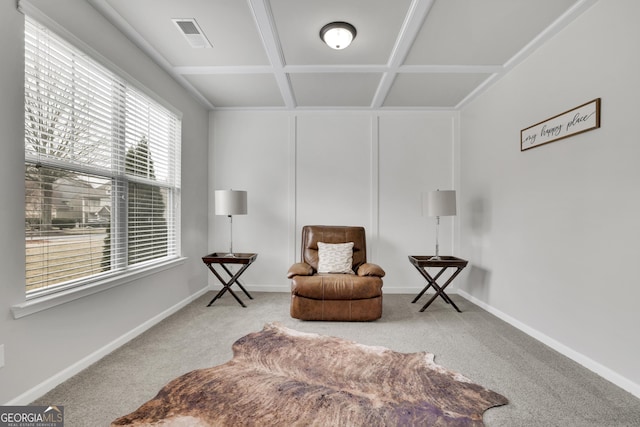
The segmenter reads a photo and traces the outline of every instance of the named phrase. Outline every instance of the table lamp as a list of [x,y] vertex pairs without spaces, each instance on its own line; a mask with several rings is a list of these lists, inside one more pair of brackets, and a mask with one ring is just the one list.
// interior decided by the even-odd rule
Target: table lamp
[[247,191],[222,190],[215,190],[215,215],[225,215],[229,217],[230,221],[230,248],[229,253],[225,256],[233,257],[234,255],[233,251],[232,222],[233,215],[243,215],[247,214]]
[[438,238],[439,234],[440,216],[456,216],[456,194],[455,190],[436,190],[423,194],[423,215],[432,217],[436,216],[436,235],[435,256],[430,259],[435,260],[440,260],[439,251],[439,243]]

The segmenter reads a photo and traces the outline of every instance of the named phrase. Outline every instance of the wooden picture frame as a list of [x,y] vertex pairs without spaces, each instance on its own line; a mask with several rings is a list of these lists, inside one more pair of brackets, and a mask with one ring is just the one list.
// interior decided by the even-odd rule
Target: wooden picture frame
[[601,99],[597,98],[593,100],[524,129],[521,130],[521,152],[526,150],[553,142],[595,129],[600,127],[600,119]]

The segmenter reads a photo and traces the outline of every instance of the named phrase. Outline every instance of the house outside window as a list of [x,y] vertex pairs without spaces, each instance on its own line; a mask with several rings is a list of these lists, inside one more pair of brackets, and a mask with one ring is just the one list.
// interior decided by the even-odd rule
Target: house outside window
[[164,262],[179,257],[180,165],[181,117],[141,91],[139,87],[116,74],[33,19],[26,17],[25,24],[25,216],[26,290],[27,299],[85,285]]

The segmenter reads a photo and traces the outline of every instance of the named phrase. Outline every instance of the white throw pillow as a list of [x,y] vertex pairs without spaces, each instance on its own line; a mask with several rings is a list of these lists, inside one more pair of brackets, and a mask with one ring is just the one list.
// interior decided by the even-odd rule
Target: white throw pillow
[[343,273],[354,274],[351,268],[353,259],[353,242],[333,244],[318,242],[318,256],[319,260],[318,265],[318,273]]

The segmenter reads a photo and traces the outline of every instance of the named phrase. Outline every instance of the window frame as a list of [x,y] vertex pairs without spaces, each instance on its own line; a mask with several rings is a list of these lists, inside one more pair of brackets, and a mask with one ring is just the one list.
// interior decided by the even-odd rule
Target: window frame
[[[177,155],[173,160],[177,165],[177,182],[170,185],[153,181],[154,186],[171,189],[172,197],[168,197],[165,203],[175,205],[167,211],[167,227],[172,229],[173,242],[169,243],[175,248],[175,255],[136,264],[127,268],[104,274],[92,275],[68,284],[54,285],[49,289],[29,294],[25,289],[25,301],[10,308],[15,319],[117,286],[121,285],[184,263],[186,259],[181,254],[180,233],[181,190],[180,181],[180,148],[182,136],[181,126],[182,114],[124,71],[112,63],[92,48],[35,8],[30,3],[20,0],[18,9],[25,14],[25,26],[27,19],[31,19],[86,55],[113,74],[130,88],[138,92],[176,116],[178,125],[177,130]],[[126,181],[119,177],[112,177],[112,194],[122,190],[121,185],[124,181],[124,191],[126,191]],[[119,212],[120,234],[127,229],[126,210]],[[94,172],[78,166],[77,172]],[[25,154],[25,166],[29,162]],[[72,170],[66,164],[65,169]],[[134,178],[131,182],[140,181]],[[170,210],[172,214],[171,220],[169,216]]]

